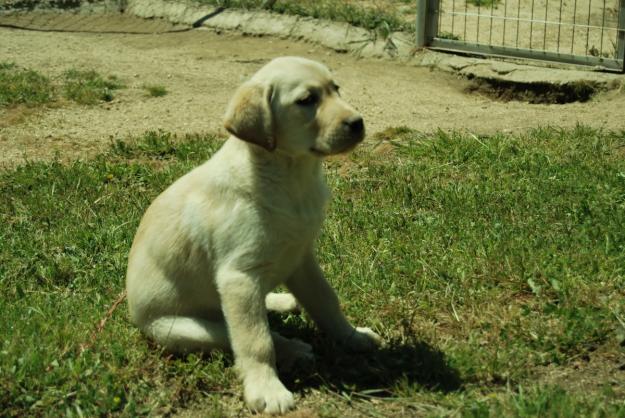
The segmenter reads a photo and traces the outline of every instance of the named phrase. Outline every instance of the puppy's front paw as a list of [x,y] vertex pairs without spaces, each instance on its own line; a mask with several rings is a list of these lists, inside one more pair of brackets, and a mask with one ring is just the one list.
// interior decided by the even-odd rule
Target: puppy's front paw
[[272,414],[282,414],[294,408],[295,404],[293,394],[285,388],[283,384],[276,378],[262,381],[257,379],[246,381],[244,384],[245,388],[244,392],[244,396],[247,406],[254,412],[264,412]]
[[365,327],[357,327],[353,333],[347,338],[344,344],[350,350],[356,352],[361,352],[370,351],[382,345],[383,341],[382,337],[369,328]]

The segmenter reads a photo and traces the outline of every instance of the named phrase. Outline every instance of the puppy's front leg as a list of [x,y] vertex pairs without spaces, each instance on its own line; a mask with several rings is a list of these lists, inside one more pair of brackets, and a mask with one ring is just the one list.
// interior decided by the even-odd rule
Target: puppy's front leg
[[236,366],[242,378],[244,386],[244,398],[249,408],[256,412],[283,413],[294,407],[294,401],[292,393],[286,389],[279,379],[276,372],[274,347],[267,319],[264,294],[261,288],[261,283],[259,278],[246,273],[230,270],[219,272],[217,282],[221,300],[223,313],[227,324],[231,346],[234,354]]
[[338,297],[325,278],[311,251],[305,258],[299,268],[286,283],[287,287],[301,304],[321,330],[325,332],[339,342],[356,351],[366,351],[374,348],[382,342],[381,337],[369,328],[354,328],[345,317],[340,307]]

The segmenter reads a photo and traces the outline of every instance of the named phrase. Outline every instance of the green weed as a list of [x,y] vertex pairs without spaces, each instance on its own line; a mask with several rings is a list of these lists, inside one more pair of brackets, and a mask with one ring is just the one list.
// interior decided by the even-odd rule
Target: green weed
[[4,63],[0,62],[0,107],[19,105],[33,106],[48,103],[53,100],[54,94],[54,89],[50,80],[43,75],[33,70],[23,69],[12,63]]
[[501,417],[543,418],[584,417],[622,417],[625,413],[623,406],[610,401],[611,394],[601,394],[592,398],[582,395],[574,395],[560,387],[536,385],[525,388],[521,387],[496,397],[482,401],[473,402],[463,408],[462,416],[476,418]]
[[467,3],[473,5],[477,7],[493,7],[497,8],[497,7],[501,2],[501,0],[467,0]]
[[[273,12],[344,22],[371,30],[396,31],[414,31],[413,25],[409,22],[404,21],[396,11],[387,9],[367,7],[349,2],[330,0],[319,1],[315,0],[305,0],[293,1],[276,1],[271,8]],[[261,8],[265,4],[265,0],[197,0],[197,1],[223,7],[232,8],[255,9]]]
[[63,91],[66,98],[80,104],[91,105],[96,104],[102,101],[109,101],[113,100],[113,91],[122,88],[123,84],[114,76],[110,76],[106,79],[93,70],[81,71],[72,69],[64,73],[64,82]]
[[[34,70],[21,68],[12,63],[0,63],[0,107],[23,105],[31,107],[56,102],[59,96],[59,91],[62,91],[65,98],[76,102],[80,104],[91,105],[104,101],[111,101],[113,97],[113,91],[125,87],[114,75],[104,78],[95,71],[81,71],[73,69],[65,72],[60,80],[54,81]],[[160,91],[157,85],[155,94],[159,95]]]
[[147,85],[143,87],[147,92],[150,97],[162,97],[168,94],[167,90],[164,86],[160,85]]
[[456,40],[460,40],[461,38],[460,36],[448,31],[443,31],[438,34],[437,37],[443,39]]

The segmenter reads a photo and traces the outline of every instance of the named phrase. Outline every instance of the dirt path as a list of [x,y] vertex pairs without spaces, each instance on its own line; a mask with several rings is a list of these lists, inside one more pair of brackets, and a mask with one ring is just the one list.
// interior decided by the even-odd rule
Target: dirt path
[[[52,77],[57,77],[68,68],[93,69],[104,75],[117,75],[128,87],[119,91],[113,102],[90,107],[70,104],[36,111],[24,118],[14,110],[0,110],[0,164],[13,164],[24,159],[50,158],[58,152],[64,158],[81,157],[105,148],[111,138],[123,138],[158,129],[179,133],[215,132],[221,130],[221,119],[226,104],[234,89],[270,58],[282,55],[300,55],[323,61],[333,69],[344,96],[364,114],[369,135],[390,126],[403,125],[424,131],[460,129],[478,133],[521,131],[529,127],[550,125],[569,127],[579,123],[616,130],[625,128],[622,110],[625,106],[625,93],[615,91],[597,96],[591,103],[561,105],[533,105],[516,102],[503,103],[463,92],[467,83],[451,75],[390,61],[358,59],[350,55],[332,53],[314,45],[270,38],[254,38],[231,34],[217,34],[208,30],[148,35],[37,32],[0,28],[0,59],[38,70]],[[164,85],[169,94],[161,98],[149,98],[141,87],[146,84]]]

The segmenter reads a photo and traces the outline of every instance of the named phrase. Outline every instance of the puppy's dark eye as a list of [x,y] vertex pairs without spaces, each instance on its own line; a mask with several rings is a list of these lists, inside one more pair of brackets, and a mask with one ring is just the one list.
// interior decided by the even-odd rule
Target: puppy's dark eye
[[301,106],[310,106],[316,104],[318,101],[318,97],[314,94],[311,93],[301,98],[296,101],[297,104]]

